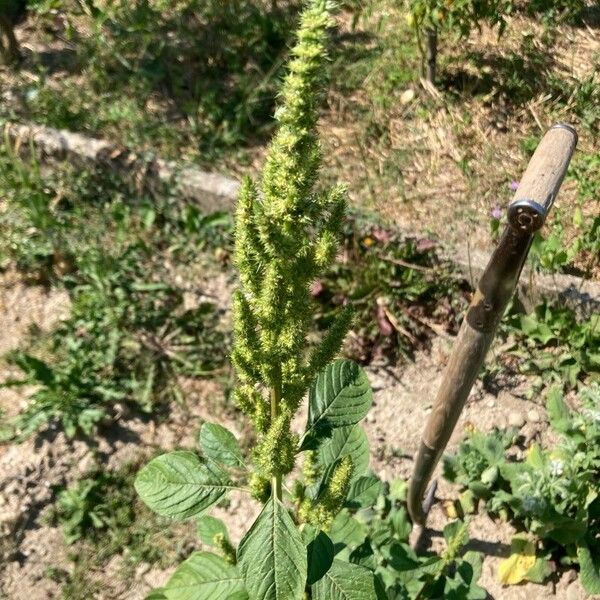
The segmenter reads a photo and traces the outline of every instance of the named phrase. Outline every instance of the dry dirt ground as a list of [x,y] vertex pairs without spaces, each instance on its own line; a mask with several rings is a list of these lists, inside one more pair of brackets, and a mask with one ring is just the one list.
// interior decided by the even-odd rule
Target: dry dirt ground
[[[98,464],[111,470],[158,449],[195,446],[195,433],[202,419],[219,420],[243,437],[244,424],[233,416],[224,416],[218,407],[221,390],[213,382],[195,382],[187,385],[187,406],[173,404],[166,419],[159,423],[125,415],[99,437],[93,450],[83,441],[66,439],[62,433],[47,432],[19,444],[0,445],[0,598],[8,600],[48,600],[60,597],[60,586],[48,577],[49,568],[73,569],[69,554],[78,548],[66,546],[61,528],[48,525],[42,516],[55,497],[54,487],[71,484]],[[365,422],[372,450],[372,469],[386,480],[409,476],[422,425],[428,413],[452,344],[451,338],[437,338],[431,352],[419,354],[414,362],[393,366],[372,367],[367,370],[374,389],[374,405]],[[564,574],[558,584],[543,586],[529,584],[504,588],[497,583],[497,566],[502,557],[507,555],[513,530],[507,524],[492,522],[485,514],[473,518],[471,528],[472,546],[486,554],[481,584],[498,600],[545,599],[583,600],[586,596],[572,572]],[[479,384],[473,390],[449,447],[455,448],[468,421],[482,430],[517,422],[526,438],[546,435],[546,416],[543,407],[523,398],[524,382],[512,382],[497,395],[484,391]],[[0,288],[0,329],[4,332],[1,350],[15,348],[32,324],[46,330],[68,310],[68,300],[62,293],[24,284],[18,277],[9,276]],[[140,565],[132,578],[123,579],[122,556],[115,556],[103,569],[92,574],[93,580],[101,584],[102,592],[90,594],[90,598],[101,600],[141,600],[150,589],[164,582],[172,570],[162,571],[147,564]],[[434,548],[442,547],[441,529],[448,520],[442,507],[443,500],[457,497],[457,490],[440,478],[437,496],[439,501],[433,507],[423,539]],[[228,509],[217,509],[217,515],[226,517],[234,539],[238,540],[256,515],[257,506],[242,497],[234,497]],[[26,400],[25,391],[0,390],[0,409],[13,415]]]

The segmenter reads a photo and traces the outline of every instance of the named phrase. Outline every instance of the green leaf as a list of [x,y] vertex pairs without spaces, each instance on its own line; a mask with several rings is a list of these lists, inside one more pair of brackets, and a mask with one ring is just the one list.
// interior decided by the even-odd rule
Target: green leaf
[[395,509],[391,512],[391,521],[394,532],[399,539],[403,541],[408,541],[408,539],[412,530],[412,524],[408,515],[407,510],[403,507]]
[[313,600],[375,600],[377,598],[373,573],[368,569],[355,564],[347,563],[336,559],[329,570],[322,579],[312,586],[312,594]]
[[238,563],[243,574],[246,587],[252,600],[279,600],[283,598],[291,600],[300,600],[303,596],[307,574],[307,551],[299,532],[284,506],[276,498],[271,498],[265,505],[261,513],[240,543],[238,551]]
[[466,551],[463,557],[463,561],[471,565],[472,571],[472,578],[471,582],[477,582],[481,576],[482,571],[483,559],[481,553],[471,550],[468,551]]
[[348,494],[346,505],[355,508],[372,506],[375,502],[382,490],[382,483],[376,476],[366,476],[361,477],[351,484]]
[[206,552],[195,552],[180,565],[169,580],[164,590],[167,600],[196,600],[200,599],[223,600],[240,600],[247,599],[249,595],[245,592],[242,578],[236,566],[230,564],[220,557],[214,554]]
[[396,501],[405,502],[407,497],[408,487],[407,482],[401,479],[393,479],[389,484],[389,495],[390,499]]
[[352,457],[353,471],[352,479],[354,480],[361,476],[367,470],[369,463],[369,449],[367,437],[360,425],[356,424],[357,425],[335,429],[331,439],[324,442],[319,449],[319,460],[324,467],[326,467],[347,456]]
[[552,575],[553,570],[549,561],[544,558],[538,557],[535,561],[534,565],[528,570],[526,576],[526,580],[535,583],[542,584],[546,579]]
[[340,545],[345,546],[354,547],[358,545],[363,541],[366,534],[365,526],[355,518],[351,516],[347,509],[342,509],[335,518],[330,529],[329,535],[336,547],[337,552]]
[[468,541],[468,525],[466,521],[456,520],[446,524],[443,530],[443,535],[448,545],[455,545],[464,546]]
[[213,463],[204,463],[194,452],[184,451],[175,451],[156,457],[138,473],[134,485],[137,492],[146,505],[160,515],[182,520],[199,514],[220,500],[232,485],[226,474]]
[[204,423],[201,428],[199,437],[200,445],[204,456],[222,464],[232,467],[244,467],[244,461],[237,440],[233,434],[223,426],[213,423]]
[[319,531],[312,541],[307,545],[307,560],[308,564],[307,579],[306,584],[312,585],[324,576],[331,566],[334,558],[334,548],[332,540],[323,532]]
[[571,414],[569,409],[562,397],[562,392],[560,388],[554,388],[548,393],[547,400],[547,411],[551,426],[558,432],[563,433],[567,433],[571,428]]
[[476,512],[477,504],[477,499],[474,494],[472,490],[466,489],[459,497],[460,506],[462,510],[465,515],[472,514]]
[[600,594],[600,559],[597,554],[594,556],[585,542],[578,544],[577,555],[580,565],[580,570],[581,582],[585,590],[591,594]]
[[215,536],[220,534],[224,536],[225,540],[229,538],[227,527],[223,521],[210,515],[203,515],[197,519],[197,534],[202,542],[208,545],[214,545],[214,540]]
[[535,469],[540,470],[545,468],[547,461],[546,457],[540,448],[538,444],[532,444],[527,452],[526,463]]
[[55,374],[49,365],[41,360],[29,354],[21,352],[16,352],[9,356],[10,361],[17,365],[21,370],[25,372],[31,381],[50,387],[55,383]]
[[309,447],[311,442],[318,438],[329,437],[335,428],[353,425],[359,422],[367,413],[372,404],[372,391],[366,374],[362,368],[352,361],[344,360],[337,360],[330,364],[318,375],[309,392],[309,410],[304,441],[302,449]]
[[365,567],[374,571],[377,567],[377,558],[375,557],[371,541],[367,538],[349,554],[349,562],[355,564]]

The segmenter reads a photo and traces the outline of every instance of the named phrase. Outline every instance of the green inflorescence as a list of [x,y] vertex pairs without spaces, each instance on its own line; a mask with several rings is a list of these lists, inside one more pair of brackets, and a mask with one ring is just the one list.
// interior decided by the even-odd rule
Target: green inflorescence
[[311,524],[325,531],[329,529],[333,520],[343,506],[348,494],[354,469],[353,463],[350,456],[345,456],[336,465],[331,476],[325,485],[323,490],[314,502],[309,499],[305,499],[300,506],[299,515],[302,520]]
[[224,559],[230,564],[235,565],[237,561],[236,550],[225,534],[221,533],[216,533],[213,539],[213,543],[216,548],[220,551]]
[[235,392],[236,403],[251,420],[258,434],[258,442],[253,456],[257,474],[255,494],[264,496],[266,479],[280,479],[293,469],[299,439],[290,431],[290,422],[312,379],[338,352],[351,321],[350,311],[343,312],[318,345],[307,352],[307,336],[313,317],[310,285],[333,261],[337,253],[342,221],[346,207],[346,192],[340,185],[326,190],[315,189],[322,157],[316,132],[317,110],[326,56],[327,30],[332,24],[330,3],[323,0],[311,0],[303,15],[297,41],[283,85],[276,117],[278,129],[267,155],[260,187],[248,177],[242,183],[236,215],[235,260],[241,283],[233,302],[235,340],[232,357],[240,382]]
[[321,468],[318,462],[317,458],[316,451],[312,450],[307,450],[305,453],[305,457],[303,465],[303,472],[304,480],[306,485],[312,485],[316,483],[321,473]]

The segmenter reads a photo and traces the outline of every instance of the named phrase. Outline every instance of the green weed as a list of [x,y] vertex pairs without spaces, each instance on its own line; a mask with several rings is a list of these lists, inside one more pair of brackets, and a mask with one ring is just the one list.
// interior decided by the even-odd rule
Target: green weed
[[180,397],[177,380],[180,376],[202,377],[222,374],[229,338],[219,326],[219,307],[205,300],[186,307],[187,283],[174,273],[173,261],[193,266],[202,260],[219,265],[210,252],[220,250],[220,260],[226,259],[231,233],[231,219],[221,214],[203,215],[197,208],[164,196],[159,200],[137,194],[125,182],[94,172],[74,173],[68,166],[44,174],[36,161],[23,162],[11,155],[4,156],[2,185],[9,191],[9,205],[2,217],[11,232],[3,248],[5,264],[13,262],[17,268],[33,278],[65,287],[71,299],[71,315],[46,337],[42,348],[12,353],[10,359],[24,375],[4,385],[30,384],[37,386],[28,406],[13,425],[20,439],[44,426],[59,422],[70,437],[79,432],[88,435],[108,415],[116,402],[131,404],[149,413],[161,400]]
[[62,526],[66,543],[73,546],[72,560],[73,568],[67,572],[61,569],[51,568],[47,576],[61,583],[63,597],[68,599],[85,598],[96,587],[98,592],[104,587],[90,579],[89,574],[97,570],[103,570],[111,559],[118,555],[122,560],[120,571],[114,574],[125,581],[131,578],[138,564],[145,563],[164,569],[188,554],[187,544],[194,540],[183,531],[172,527],[165,519],[152,514],[137,498],[132,484],[137,466],[129,463],[116,471],[99,470],[91,472],[68,487],[57,490],[56,502],[47,516],[48,522]]
[[354,359],[367,363],[374,359],[386,357],[393,362],[402,356],[411,358],[416,349],[426,347],[428,340],[440,331],[453,332],[457,330],[457,318],[465,303],[463,282],[455,274],[450,266],[437,258],[435,243],[428,239],[403,239],[379,221],[356,215],[345,223],[343,234],[342,261],[336,263],[330,271],[313,285],[313,295],[320,304],[316,322],[321,326],[328,324],[345,306],[351,307],[355,314],[352,340],[345,346],[345,352]]
[[448,597],[468,598],[473,600],[486,598],[486,592],[476,584],[481,572],[482,558],[479,553],[472,551],[464,552],[463,548],[468,542],[468,523],[457,521],[448,524],[443,531],[446,547],[438,556],[432,553],[418,554],[409,544],[409,537],[412,527],[405,505],[407,485],[402,481],[396,480],[385,484],[380,494],[374,499],[373,506],[356,510],[346,508],[334,520],[330,534],[337,557],[374,570],[380,587],[388,598],[418,599]]
[[532,557],[530,568],[519,574],[521,578],[541,583],[552,574],[551,562],[567,568],[572,565],[579,565],[582,584],[590,594],[600,593],[600,565],[598,561],[598,537],[600,533],[600,451],[600,387],[596,384],[580,390],[580,410],[571,410],[563,399],[559,388],[552,389],[547,396],[547,407],[551,425],[560,438],[560,442],[552,449],[543,449],[534,444],[529,448],[525,459],[518,459],[511,448],[518,440],[514,434],[496,432],[486,435],[475,432],[461,444],[457,453],[445,460],[445,477],[466,487],[458,507],[464,512],[472,512],[480,500],[487,511],[511,520],[518,528],[534,535],[538,543],[531,548]]
[[133,567],[143,561],[165,567],[174,557],[162,544],[175,534],[164,529],[165,521],[144,508],[137,498],[132,484],[137,468],[136,464],[128,464],[116,471],[93,471],[68,487],[58,490],[55,504],[48,518],[62,527],[67,545],[83,540],[96,547],[96,560],[100,563],[109,559],[116,554],[123,554]]
[[132,403],[149,413],[160,400],[174,396],[178,399],[177,376],[201,377],[215,374],[215,370],[222,366],[226,355],[226,336],[218,328],[219,316],[213,304],[203,303],[189,310],[184,307],[183,291],[167,283],[165,275],[153,261],[150,250],[140,246],[132,246],[116,257],[99,251],[89,252],[85,261],[78,263],[78,275],[69,292],[72,300],[71,315],[51,334],[49,342],[52,359],[46,362],[25,352],[16,352],[9,358],[26,376],[17,383],[37,386],[25,411],[18,417],[15,426],[18,437],[24,438],[48,423],[60,421],[67,435],[71,437],[79,431],[89,436],[94,426],[110,413],[110,407],[117,402]]
[[22,82],[26,101],[23,116],[54,126],[117,135],[120,141],[139,148],[151,143],[165,154],[176,157],[183,146],[196,157],[213,158],[225,150],[262,139],[270,124],[275,88],[296,18],[299,2],[286,2],[279,6],[267,1],[230,0],[205,2],[165,3],[158,0],[129,2],[120,0],[109,3],[47,5],[38,8],[39,19],[53,21],[57,11],[67,25],[66,36],[75,50],[69,61],[72,69],[82,73],[76,85],[69,77],[53,86],[45,86],[45,67],[41,64],[38,82]]
[[[452,524],[445,531],[448,546],[441,556],[410,560],[414,553],[392,539],[394,525],[405,543],[411,528],[404,508],[375,533],[377,554],[370,546],[370,536],[351,553],[354,514],[363,509],[371,512],[379,500],[383,482],[369,472],[369,442],[360,424],[373,402],[367,375],[356,363],[336,357],[353,318],[349,307],[338,313],[316,345],[309,336],[314,316],[309,287],[336,260],[346,205],[345,190],[339,186],[316,192],[320,154],[315,128],[328,29],[332,22],[328,2],[313,0],[306,6],[276,115],[279,126],[268,153],[260,187],[247,177],[242,186],[236,216],[235,262],[240,274],[240,289],[235,293],[233,315],[235,335],[232,357],[239,381],[234,397],[256,431],[257,441],[250,456],[245,456],[234,434],[216,423],[203,423],[199,438],[200,452],[176,450],[156,457],[138,473],[134,486],[147,506],[159,514],[178,520],[199,519],[199,533],[217,552],[195,552],[179,566],[164,588],[153,591],[154,598],[183,598],[181,591],[200,597],[250,597],[264,600],[354,598],[368,600],[397,595],[413,599],[438,597],[446,590],[455,590],[462,598],[483,598],[486,593],[475,585],[480,571],[480,558],[459,556],[467,535],[467,524]],[[263,507],[236,549],[230,542],[226,525],[206,514],[233,489],[251,494]],[[302,434],[293,431],[293,418],[308,391],[308,418]],[[302,454],[302,473],[293,467]],[[391,556],[389,563],[380,566],[378,558]],[[388,569],[395,558],[397,569]],[[347,521],[336,528],[338,518]]]
[[508,354],[518,359],[518,371],[534,375],[530,391],[531,395],[549,383],[558,383],[567,388],[577,386],[580,380],[596,380],[600,372],[600,315],[594,314],[586,318],[578,318],[573,310],[563,306],[545,303],[536,307],[531,314],[509,313],[504,330],[505,335],[509,333],[514,336],[514,344],[506,350]]

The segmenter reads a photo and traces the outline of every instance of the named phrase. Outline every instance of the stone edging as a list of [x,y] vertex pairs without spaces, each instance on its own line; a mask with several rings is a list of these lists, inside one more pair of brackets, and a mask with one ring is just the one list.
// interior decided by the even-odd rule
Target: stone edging
[[203,210],[226,210],[232,208],[239,189],[239,183],[233,179],[222,175],[203,171],[190,165],[179,164],[174,161],[167,161],[148,154],[137,154],[124,147],[105,140],[92,138],[78,133],[32,124],[4,123],[4,137],[11,140],[17,152],[25,152],[32,143],[41,154],[42,159],[69,160],[80,163],[100,165],[106,168],[124,171],[136,181],[143,181],[144,186],[151,187],[159,182],[175,187],[175,191],[182,196],[196,201]]

